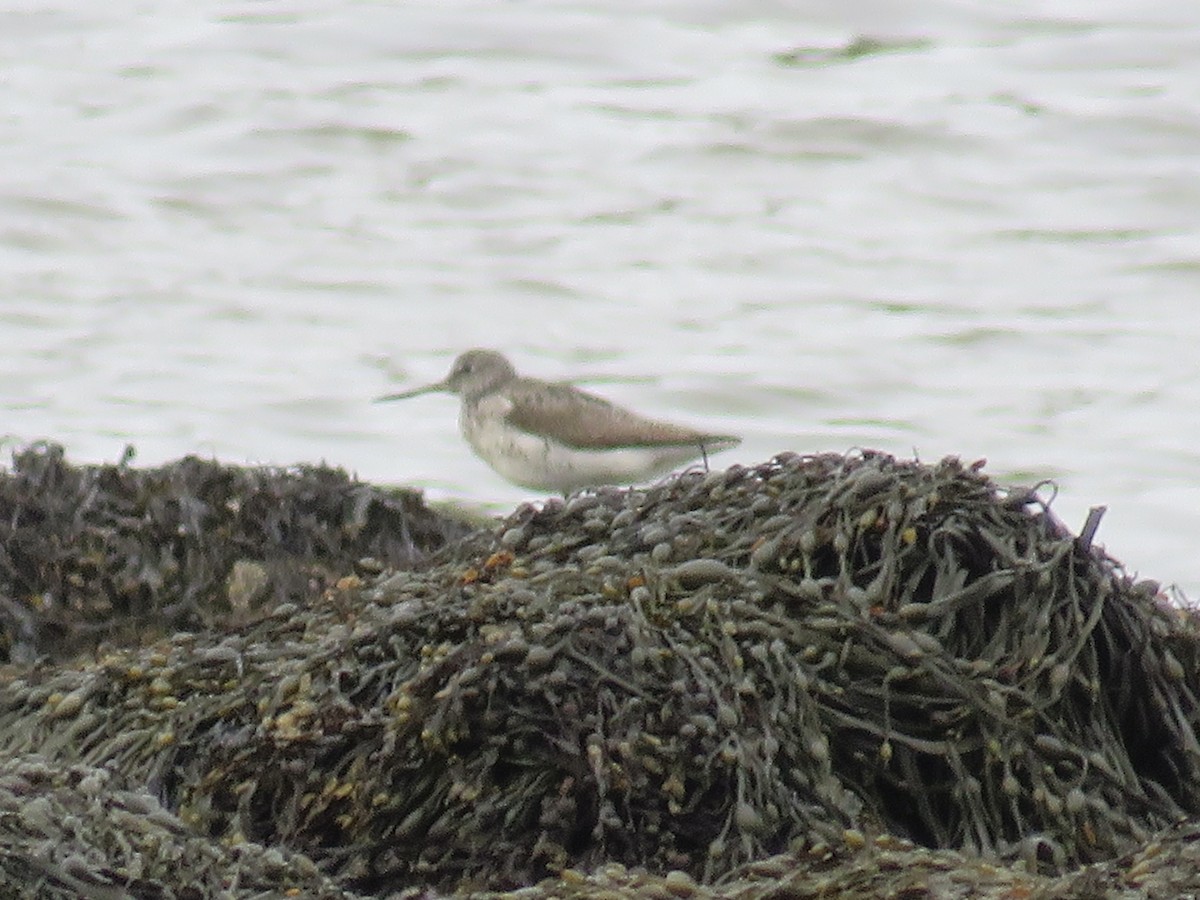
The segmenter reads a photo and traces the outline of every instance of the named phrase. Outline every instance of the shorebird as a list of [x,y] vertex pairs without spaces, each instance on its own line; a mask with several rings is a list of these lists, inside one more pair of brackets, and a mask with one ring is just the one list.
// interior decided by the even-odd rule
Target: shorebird
[[695,459],[738,445],[741,438],[698,431],[671,423],[649,419],[568,384],[521,377],[503,354],[488,349],[473,349],[458,355],[446,379],[420,388],[378,397],[377,402],[405,399],[433,392],[449,392],[462,398],[458,426],[475,453],[506,479],[524,488],[567,493],[580,488],[614,484],[626,485],[642,482]]

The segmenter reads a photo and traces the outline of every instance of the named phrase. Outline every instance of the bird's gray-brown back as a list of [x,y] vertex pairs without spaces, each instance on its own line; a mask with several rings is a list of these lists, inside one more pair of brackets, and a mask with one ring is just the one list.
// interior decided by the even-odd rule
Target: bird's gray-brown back
[[513,405],[506,417],[510,424],[527,432],[540,435],[574,448],[600,450],[622,447],[704,446],[708,445],[733,446],[740,440],[729,436],[707,434],[686,427],[647,418],[615,405],[604,399],[568,384],[548,382],[521,377],[507,386],[506,395]]

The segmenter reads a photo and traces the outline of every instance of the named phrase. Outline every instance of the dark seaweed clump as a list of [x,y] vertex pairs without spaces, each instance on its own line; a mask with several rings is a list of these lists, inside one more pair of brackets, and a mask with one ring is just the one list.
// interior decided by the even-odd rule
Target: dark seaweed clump
[[437,566],[329,590],[323,604],[289,604],[229,635],[179,635],[148,650],[113,652],[79,671],[39,672],[0,688],[0,751],[104,767],[147,789],[196,834],[302,852],[340,885],[371,896],[407,888],[460,889],[529,885],[567,869],[600,870],[619,864],[672,878],[680,891],[741,878],[786,851],[798,868],[828,866],[848,847],[857,866],[890,840],[1009,861],[1052,875],[1138,851],[1156,833],[1200,811],[1199,642],[1194,617],[1164,605],[1152,583],[1133,581],[1110,558],[1067,532],[1032,490],[1006,489],[953,458],[932,466],[867,455],[780,456],[762,466],[683,475],[653,489],[601,491],[520,508],[496,529],[469,537]]
[[152,470],[124,465],[73,466],[67,463],[60,445],[39,444],[14,452],[11,471],[0,473],[0,660],[26,664],[42,656],[62,660],[93,648],[103,640],[130,641],[146,635],[229,625],[272,603],[304,600],[363,560],[379,568],[409,566],[469,530],[464,524],[429,510],[414,490],[387,491],[352,479],[342,470],[321,466],[299,466],[287,469],[234,467],[192,456]]

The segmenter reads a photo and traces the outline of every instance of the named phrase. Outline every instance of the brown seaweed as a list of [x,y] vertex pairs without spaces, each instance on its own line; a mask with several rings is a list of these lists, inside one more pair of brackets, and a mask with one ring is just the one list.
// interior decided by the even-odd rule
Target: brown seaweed
[[124,643],[150,634],[218,627],[245,620],[274,603],[305,600],[361,562],[375,569],[410,566],[470,530],[463,522],[429,511],[415,490],[386,491],[354,480],[340,470],[322,466],[299,466],[287,469],[235,467],[193,457],[151,470],[130,467],[131,450],[120,465],[73,467],[66,462],[60,445],[39,444],[14,452],[11,472],[0,474],[0,662],[29,663],[42,656],[64,660],[107,641]]
[[1152,583],[1131,580],[1114,560],[1065,531],[1036,491],[1005,488],[954,459],[929,466],[868,454],[778,457],[762,466],[684,475],[643,491],[600,490],[520,508],[500,524],[445,550],[434,567],[341,580],[227,634],[182,633],[144,650],[115,650],[80,669],[36,670],[0,689],[0,753],[41,755],[50,764],[101,766],[148,790],[194,834],[306,854],[341,887],[374,896],[405,889],[471,890],[526,886],[557,875],[557,886],[646,878],[671,895],[771,896],[753,874],[774,865],[782,896],[817,896],[856,869],[880,879],[881,858],[928,860],[928,879],[970,860],[1022,863],[1004,878],[1064,896],[1105,870],[1079,867],[1133,856],[1200,808],[1200,753],[1196,733],[1200,650],[1195,617],[1166,606]]
[[244,842],[233,848],[191,831],[146,792],[121,786],[120,779],[108,770],[76,764],[54,765],[35,756],[0,759],[0,897],[36,900],[124,900],[135,897],[226,898],[230,900],[301,895],[322,900],[350,900],[354,895],[339,887],[304,856]]

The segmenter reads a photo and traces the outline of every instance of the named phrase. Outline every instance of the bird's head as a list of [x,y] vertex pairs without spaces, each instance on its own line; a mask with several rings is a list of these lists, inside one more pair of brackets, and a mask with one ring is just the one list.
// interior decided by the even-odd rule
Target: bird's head
[[503,354],[489,349],[472,349],[461,354],[456,358],[448,375],[441,381],[409,391],[378,397],[378,401],[399,400],[433,392],[449,392],[468,400],[479,397],[517,377],[515,369]]

